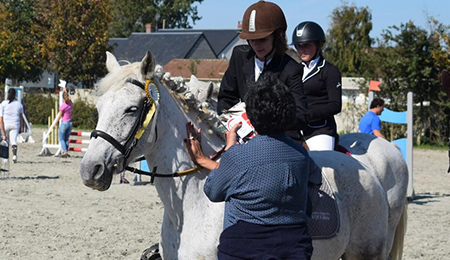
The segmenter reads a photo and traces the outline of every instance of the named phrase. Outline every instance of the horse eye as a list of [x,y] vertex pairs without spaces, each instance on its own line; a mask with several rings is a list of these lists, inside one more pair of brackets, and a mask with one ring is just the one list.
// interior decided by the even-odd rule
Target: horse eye
[[129,113],[133,113],[137,111],[138,109],[138,107],[137,106],[133,106],[129,108],[124,112]]

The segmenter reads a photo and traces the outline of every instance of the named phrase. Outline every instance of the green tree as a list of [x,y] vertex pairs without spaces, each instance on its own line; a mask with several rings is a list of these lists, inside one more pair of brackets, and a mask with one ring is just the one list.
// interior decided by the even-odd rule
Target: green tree
[[147,1],[143,0],[128,1],[126,0],[110,0],[111,5],[112,9],[112,19],[109,26],[109,35],[113,37],[128,37],[132,32],[136,32],[145,30],[143,23],[141,22],[141,18],[143,10],[143,7]]
[[114,37],[127,37],[133,32],[141,32],[145,31],[145,25],[150,24],[159,28],[163,28],[163,21],[165,28],[191,28],[190,19],[194,25],[196,21],[202,19],[198,15],[197,6],[193,4],[203,2],[203,0],[140,0],[136,1],[120,0],[110,0],[113,7],[113,19],[110,25],[110,35]]
[[441,23],[431,16],[428,20],[431,31],[431,39],[436,48],[433,48],[432,52],[433,58],[437,67],[441,69],[446,69],[444,68],[450,69],[450,35],[449,33],[450,29],[450,25],[445,25]]
[[382,79],[382,90],[380,95],[389,101],[388,107],[393,110],[402,111],[406,109],[406,93],[411,90],[414,94],[414,103],[419,104],[414,109],[415,126],[417,138],[417,143],[425,142],[433,144],[442,144],[444,130],[443,128],[445,115],[443,109],[443,95],[439,81],[439,73],[441,69],[437,65],[437,60],[433,57],[433,53],[442,52],[442,47],[436,39],[436,35],[416,26],[411,22],[397,26],[392,26],[388,29],[383,31],[382,37],[378,42],[378,47],[370,52],[371,71],[366,74],[371,79]]
[[360,76],[364,74],[366,66],[366,54],[371,47],[372,41],[369,34],[372,29],[372,16],[369,9],[366,7],[357,7],[353,5],[349,6],[344,1],[344,5],[333,10],[331,17],[331,26],[328,31],[326,48],[324,51],[324,55],[326,55],[326,59],[337,66],[341,72],[343,76]]
[[49,56],[50,62],[50,70],[58,73],[60,78],[76,84],[81,83],[86,86],[92,87],[97,78],[102,76],[107,72],[104,63],[109,37],[107,33],[108,25],[111,19],[110,12],[110,6],[108,0],[74,0],[70,1],[48,0],[36,0],[37,18],[43,31],[45,31],[44,45],[45,53]]
[[[30,93],[24,94],[24,101],[27,117],[29,122],[33,124],[37,124],[46,125],[48,124],[48,118],[51,114],[52,109],[55,109],[55,103],[56,105],[56,109],[59,109],[56,102],[56,99],[49,94],[43,95],[45,94]],[[54,113],[56,114],[59,112],[57,111]]]
[[[431,35],[430,39],[434,47],[432,50],[432,54],[436,68],[440,71],[444,69],[450,69],[450,26],[441,23],[432,17],[428,19],[431,30]],[[436,97],[434,110],[437,112],[436,117],[436,122],[440,125],[437,127],[430,127],[430,135],[436,136],[442,141],[439,143],[445,143],[450,135],[450,98],[441,88],[441,90]]]
[[75,128],[88,129],[95,129],[98,119],[98,114],[96,109],[95,106],[89,104],[85,101],[80,99],[77,99],[73,104],[73,114],[74,116],[72,121]]
[[25,80],[30,81],[38,81],[45,68],[48,60],[42,51],[42,37],[43,33],[36,27],[35,18],[35,11],[31,0],[7,0],[0,3],[0,79],[3,83],[5,78],[12,78],[21,81]]

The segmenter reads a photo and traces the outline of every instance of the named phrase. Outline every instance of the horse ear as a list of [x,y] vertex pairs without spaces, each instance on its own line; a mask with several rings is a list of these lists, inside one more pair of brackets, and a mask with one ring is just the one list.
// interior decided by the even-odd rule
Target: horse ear
[[141,74],[145,76],[145,79],[150,79],[154,71],[156,66],[155,61],[153,54],[149,51],[147,51],[147,52],[141,63]]
[[120,68],[120,65],[117,60],[115,56],[111,53],[107,51],[106,54],[107,57],[106,62],[107,71],[112,72]]
[[441,73],[441,78],[442,86],[444,90],[447,94],[447,97],[450,98],[450,74],[448,70],[444,69]]
[[212,98],[214,87],[214,85],[211,81],[207,88],[206,100],[210,100]]

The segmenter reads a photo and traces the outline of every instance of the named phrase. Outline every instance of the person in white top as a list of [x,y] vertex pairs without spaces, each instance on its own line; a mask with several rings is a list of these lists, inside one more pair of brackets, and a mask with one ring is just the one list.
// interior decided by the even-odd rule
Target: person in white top
[[22,124],[23,108],[22,104],[15,98],[16,92],[14,88],[10,88],[7,95],[7,99],[1,103],[0,114],[0,128],[3,140],[5,140],[11,145],[13,154],[13,162],[16,163],[17,161],[17,137],[21,128]]

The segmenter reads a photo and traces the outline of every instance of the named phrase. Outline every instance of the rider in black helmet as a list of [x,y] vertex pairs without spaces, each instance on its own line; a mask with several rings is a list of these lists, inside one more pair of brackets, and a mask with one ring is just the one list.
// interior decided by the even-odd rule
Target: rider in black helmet
[[322,55],[322,49],[326,41],[325,34],[321,27],[315,22],[307,21],[301,23],[295,27],[292,38],[292,42],[301,58],[304,68],[302,80],[304,93],[307,99],[308,107],[308,125],[303,131],[304,137],[310,150],[334,150],[338,137],[336,124],[334,116],[340,112],[342,103],[341,98],[342,93],[341,82],[341,75],[337,67],[326,61]]

